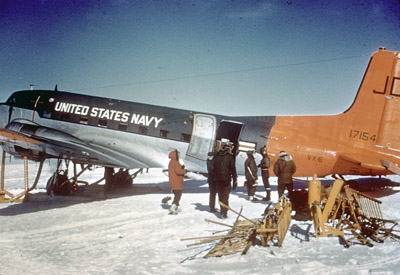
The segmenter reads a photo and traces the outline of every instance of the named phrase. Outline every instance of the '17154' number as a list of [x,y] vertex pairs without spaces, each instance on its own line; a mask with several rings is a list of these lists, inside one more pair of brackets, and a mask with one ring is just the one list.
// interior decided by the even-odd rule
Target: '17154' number
[[350,138],[355,139],[363,140],[366,141],[370,140],[375,142],[376,140],[376,134],[371,135],[370,133],[362,131],[356,130],[350,130]]

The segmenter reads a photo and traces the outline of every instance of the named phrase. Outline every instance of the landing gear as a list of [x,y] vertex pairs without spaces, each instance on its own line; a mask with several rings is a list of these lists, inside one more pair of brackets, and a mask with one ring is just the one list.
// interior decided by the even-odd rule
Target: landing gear
[[53,175],[49,179],[47,183],[46,188],[47,194],[52,196],[55,195],[70,195],[78,190],[78,183],[83,183],[87,184],[86,182],[82,182],[78,181],[78,177],[83,174],[86,170],[90,168],[90,165],[82,166],[81,172],[77,174],[76,168],[76,164],[74,162],[74,175],[72,178],[68,178],[68,174],[69,160],[64,160],[67,168],[64,170],[60,169],[63,160],[58,159],[57,164],[57,168]]
[[[75,162],[73,168],[74,177],[68,177],[68,169],[70,162],[69,160],[65,160],[59,159],[57,162],[57,168],[53,175],[49,179],[47,183],[46,188],[47,194],[51,196],[56,195],[71,195],[76,193],[80,193],[85,188],[77,184],[83,184],[88,185],[90,184],[88,182],[78,181],[78,177],[92,166],[88,165],[85,166],[81,165],[81,170],[78,174]],[[114,168],[110,167],[105,167],[104,177],[98,181],[89,185],[96,185],[103,180],[105,179],[104,194],[116,191],[114,190],[131,188],[133,183],[133,179],[140,173],[141,173],[143,169],[140,169],[131,175],[128,169],[119,169],[119,171],[115,173]],[[64,160],[66,169],[60,169]]]
[[106,167],[105,168],[105,172],[104,176],[105,182],[105,188],[104,192],[107,193],[113,192],[114,190],[121,189],[131,188],[133,183],[133,180],[142,169],[140,169],[132,175],[129,174],[129,170],[127,169],[122,169],[122,168],[116,173],[114,173],[114,168]]
[[67,172],[65,171],[55,171],[53,175],[48,181],[46,186],[47,194],[52,196],[55,195],[71,195],[73,192],[73,183],[68,180]]

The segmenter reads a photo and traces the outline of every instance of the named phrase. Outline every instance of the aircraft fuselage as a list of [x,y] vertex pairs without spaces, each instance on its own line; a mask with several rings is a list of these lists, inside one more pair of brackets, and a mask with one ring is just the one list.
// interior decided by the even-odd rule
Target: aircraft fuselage
[[[206,173],[205,164],[207,153],[213,150],[215,140],[227,139],[234,143],[237,154],[237,167],[239,171],[243,170],[244,153],[238,150],[240,146],[257,151],[268,142],[268,134],[274,123],[276,117],[230,117],[144,104],[58,91],[28,90],[14,93],[2,107],[3,119],[3,128],[7,125],[6,117],[11,121],[22,118],[31,120],[42,126],[58,130],[80,139],[120,162],[115,164],[92,160],[94,164],[128,168],[167,167],[168,161],[168,151],[176,149],[183,153],[181,157],[187,169]],[[33,132],[28,134],[37,135]]]
[[251,150],[256,152],[256,162],[261,161],[260,148],[266,146],[273,165],[280,151],[284,150],[293,157],[297,167],[295,176],[305,177],[314,175],[325,176],[330,174],[349,175],[373,175],[400,174],[400,58],[400,53],[387,51],[381,47],[378,52],[373,54],[354,102],[348,110],[337,115],[232,117],[144,104],[66,92],[42,90],[14,92],[6,102],[0,105],[1,140],[3,149],[16,156],[27,156],[31,159],[56,158],[70,159],[78,163],[94,164],[109,167],[136,168],[157,167],[166,168],[169,162],[168,153],[176,149],[180,151],[187,170],[206,173],[206,165],[207,153],[214,149],[217,140],[228,140],[233,143],[238,173],[243,174],[246,151]]

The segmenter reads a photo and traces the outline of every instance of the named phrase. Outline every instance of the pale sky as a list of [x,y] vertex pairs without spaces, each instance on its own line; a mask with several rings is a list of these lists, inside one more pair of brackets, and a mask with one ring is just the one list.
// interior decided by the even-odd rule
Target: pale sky
[[347,0],[332,1],[268,0],[253,1],[223,0],[214,1],[186,0],[179,1],[165,0],[132,1],[121,0],[0,0],[0,101],[5,101],[12,92],[28,89],[31,83],[35,89],[53,89],[57,83],[59,90],[219,114],[232,115],[336,114],[346,110],[354,99],[372,53],[384,46],[387,50],[400,51],[400,16],[398,0],[351,1]]

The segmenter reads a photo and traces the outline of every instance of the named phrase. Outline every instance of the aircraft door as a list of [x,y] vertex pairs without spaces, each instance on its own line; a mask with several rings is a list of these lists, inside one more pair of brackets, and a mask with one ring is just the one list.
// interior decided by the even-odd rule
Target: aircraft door
[[187,155],[200,160],[206,160],[208,152],[212,151],[214,143],[215,138],[216,126],[216,119],[213,115],[199,114],[194,114],[193,123],[193,127],[191,139],[190,143],[188,148]]
[[233,143],[234,147],[233,152],[235,156],[238,148],[239,141],[239,137],[243,127],[243,123],[233,121],[223,120],[220,124],[218,128],[216,139],[221,140],[226,139]]

